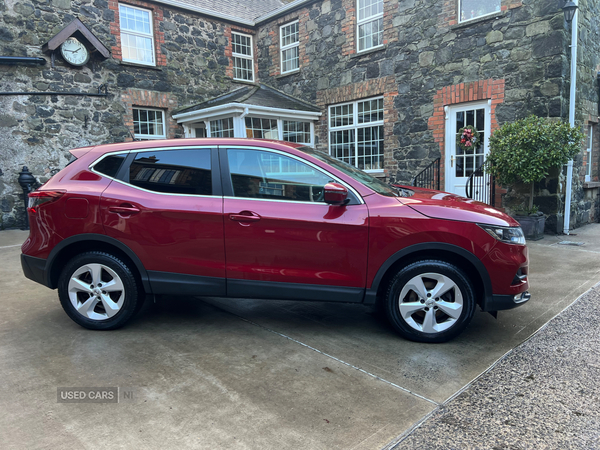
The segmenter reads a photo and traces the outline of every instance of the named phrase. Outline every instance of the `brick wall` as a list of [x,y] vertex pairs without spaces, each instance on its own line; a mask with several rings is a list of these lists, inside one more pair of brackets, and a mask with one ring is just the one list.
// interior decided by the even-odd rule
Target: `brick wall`
[[116,45],[111,48],[112,55],[115,59],[122,60],[120,25],[119,8],[119,3],[127,5],[135,6],[149,10],[152,14],[154,20],[153,24],[154,40],[156,66],[167,66],[166,58],[160,49],[165,42],[164,37],[164,33],[160,31],[160,25],[163,20],[163,9],[154,4],[137,0],[128,0],[125,2],[119,2],[115,0],[108,0],[108,8],[114,12],[114,21],[110,23],[110,32],[115,37]]
[[[457,104],[485,100],[491,100],[490,110],[491,114],[491,133],[500,127],[496,115],[496,107],[500,104],[504,102],[505,92],[505,79],[489,79],[466,83],[462,83],[445,87],[437,91],[434,97],[434,112],[428,123],[429,129],[433,131],[434,141],[439,145],[441,156],[441,165],[440,172],[442,190],[445,190],[445,136],[446,130],[445,107]],[[496,205],[500,206],[500,195],[506,191],[497,186],[496,193]]]
[[384,175],[387,180],[396,169],[396,162],[393,156],[394,150],[398,148],[398,142],[394,132],[394,125],[398,119],[397,111],[394,106],[394,101],[398,93],[394,77],[390,76],[382,78],[374,79],[337,88],[317,91],[317,106],[324,112],[315,127],[315,135],[318,140],[317,149],[328,154],[328,114],[330,105],[379,96],[383,96],[384,100]]
[[[129,128],[132,137],[134,133],[133,112],[133,107],[143,107],[163,109],[165,111],[166,127],[165,133],[168,138],[182,137],[183,133],[181,128],[171,116],[170,112],[178,107],[177,97],[170,93],[160,93],[153,91],[137,89],[129,89],[121,93],[121,99],[126,108],[126,112],[123,115],[123,122],[125,126]],[[133,140],[131,138],[125,140]]]

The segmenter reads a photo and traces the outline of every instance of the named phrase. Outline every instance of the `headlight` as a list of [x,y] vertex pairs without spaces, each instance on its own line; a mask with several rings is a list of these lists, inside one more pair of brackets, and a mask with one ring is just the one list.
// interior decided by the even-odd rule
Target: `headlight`
[[525,245],[526,241],[522,229],[519,227],[501,227],[489,225],[482,224],[478,224],[479,226],[496,239],[503,242],[510,244],[518,244]]

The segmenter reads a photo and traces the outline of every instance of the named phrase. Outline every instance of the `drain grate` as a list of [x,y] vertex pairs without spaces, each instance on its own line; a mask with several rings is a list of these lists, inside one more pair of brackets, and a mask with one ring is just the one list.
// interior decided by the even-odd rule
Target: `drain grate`
[[584,244],[584,242],[566,241],[562,241],[557,244],[562,245],[579,246],[585,245]]

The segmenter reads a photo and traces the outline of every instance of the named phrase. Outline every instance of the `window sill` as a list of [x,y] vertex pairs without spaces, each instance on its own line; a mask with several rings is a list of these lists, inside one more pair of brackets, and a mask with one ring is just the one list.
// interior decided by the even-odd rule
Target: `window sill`
[[583,183],[583,187],[584,189],[588,189],[599,188],[600,186],[600,182],[598,181],[589,181]]
[[162,71],[163,69],[154,65],[148,65],[131,62],[120,60],[120,65],[148,69],[153,70]]
[[238,79],[236,79],[234,77],[233,82],[242,84],[247,85],[257,86],[257,85],[254,81],[250,81]]
[[292,75],[300,73],[300,69],[295,69],[295,70],[283,73],[278,75],[273,78],[278,79],[279,79]]
[[482,22],[493,20],[498,20],[506,15],[506,11],[499,11],[494,13],[465,21],[464,22],[460,22],[450,27],[451,30],[455,30],[470,27],[471,25],[478,24]]
[[381,51],[387,49],[387,44],[386,44],[366,50],[359,52],[356,53],[351,55],[350,58],[356,58],[360,57]]

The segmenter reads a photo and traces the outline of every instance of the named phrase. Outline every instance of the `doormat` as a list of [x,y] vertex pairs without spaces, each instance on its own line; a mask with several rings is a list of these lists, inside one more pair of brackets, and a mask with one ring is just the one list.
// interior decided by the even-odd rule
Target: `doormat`
[[565,245],[576,246],[580,246],[584,245],[584,242],[565,241],[564,241],[562,241],[557,244],[559,245]]

